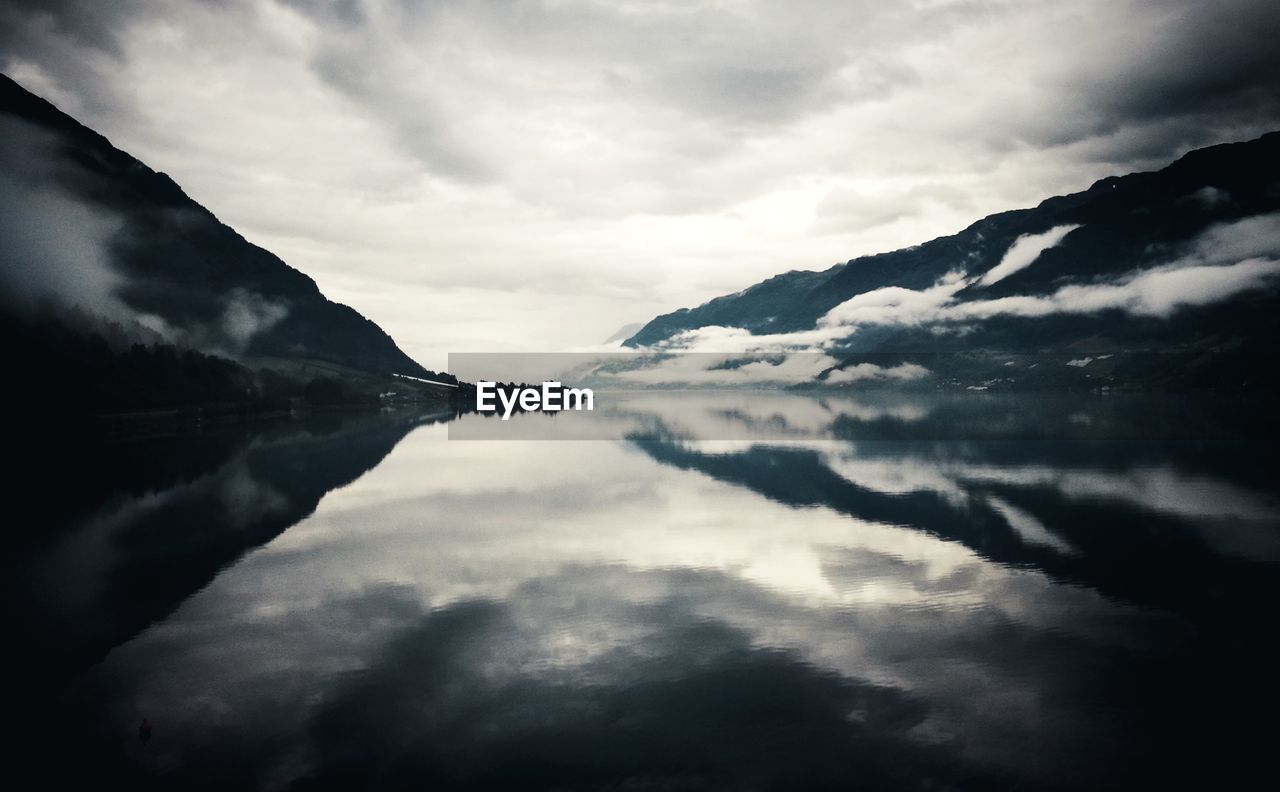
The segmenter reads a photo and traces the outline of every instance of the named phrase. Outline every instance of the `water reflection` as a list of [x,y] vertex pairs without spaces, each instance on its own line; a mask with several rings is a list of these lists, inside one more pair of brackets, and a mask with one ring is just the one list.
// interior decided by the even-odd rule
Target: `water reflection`
[[[45,629],[66,644],[115,648],[60,687],[57,750],[90,757],[69,772],[197,788],[1080,788],[1240,780],[1263,762],[1276,693],[1269,641],[1279,519],[1268,445],[1272,426],[1249,407],[1152,400],[822,399],[791,395],[700,394],[698,410],[633,399],[626,406],[639,428],[626,442],[446,442],[444,426],[369,417],[330,434],[253,437],[209,473],[150,494],[121,496],[67,527],[27,565],[51,602]],[[76,586],[84,581],[183,578],[145,609],[112,585]],[[736,421],[773,439],[723,441]],[[133,732],[143,716],[156,728],[144,749]]]
[[[37,507],[19,502],[15,511],[30,527],[5,570],[6,602],[24,602],[14,613],[12,633],[28,651],[19,658],[33,662],[23,678],[69,673],[88,664],[153,621],[161,619],[246,552],[265,543],[312,512],[325,492],[349,483],[373,468],[423,417],[321,415],[303,423],[276,422],[257,427],[228,425],[192,436],[159,436],[106,445],[93,444],[67,463],[80,465],[79,476],[61,482],[54,498],[45,490],[26,488],[19,496],[45,492]],[[114,486],[101,490],[104,479]]]

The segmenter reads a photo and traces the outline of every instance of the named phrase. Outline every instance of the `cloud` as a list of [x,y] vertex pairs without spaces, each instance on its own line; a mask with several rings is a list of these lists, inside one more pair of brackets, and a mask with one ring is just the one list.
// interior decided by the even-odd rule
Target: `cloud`
[[678,341],[682,346],[664,347],[637,354],[633,352],[566,353],[549,355],[451,355],[451,371],[463,379],[485,379],[500,375],[512,381],[536,382],[550,379],[593,387],[606,387],[622,385],[659,386],[727,387],[774,386],[823,383],[833,385],[867,381],[902,382],[928,377],[929,370],[915,363],[878,364],[867,362],[837,368],[841,361],[821,351],[782,347],[770,341],[756,350],[744,349],[735,342],[745,337],[761,339],[736,328],[710,328],[711,333],[685,335]]
[[734,353],[767,353],[786,350],[807,351],[817,351],[833,337],[828,330],[821,328],[811,331],[777,334],[754,334],[743,328],[709,325],[680,332],[656,345],[654,349],[658,351],[670,351],[729,354]]
[[117,263],[116,250],[132,233],[130,218],[79,197],[94,194],[90,188],[75,194],[59,185],[93,177],[90,172],[63,154],[60,140],[24,122],[0,116],[0,275],[4,302],[28,316],[53,309],[63,320],[79,324],[87,323],[114,340],[153,342],[158,340],[234,357],[245,351],[253,337],[279,323],[288,314],[288,306],[250,290],[236,289],[225,296],[220,316],[207,321],[179,311],[167,318],[131,305],[126,296],[131,289],[176,293],[166,273],[127,274]]
[[927,377],[930,372],[923,366],[913,363],[904,363],[894,366],[881,366],[870,363],[859,363],[832,371],[822,380],[828,384],[850,383],[868,380],[897,381],[909,381]]
[[94,0],[7,0],[0,13],[8,24],[4,26],[4,41],[9,46],[25,41],[30,46],[35,45],[33,30],[22,30],[24,26],[33,29],[44,28],[45,32],[56,32],[89,47],[118,54],[121,50],[118,32],[125,19],[140,8],[141,4],[131,0],[109,3],[101,3]]
[[[1064,141],[1092,136],[1120,138],[1125,127],[1163,127],[1164,134],[1155,133],[1153,142],[1166,145],[1174,136],[1187,136],[1220,123],[1275,125],[1275,115],[1280,105],[1280,52],[1273,44],[1280,27],[1280,8],[1266,0],[1245,0],[1208,4],[1192,0],[1178,0],[1155,7],[1141,2],[1115,4],[1108,28],[1098,28],[1096,36],[1076,42],[1079,59],[1096,59],[1096,69],[1081,68],[1081,63],[1063,62],[1046,70],[1044,86],[1053,93],[1062,89],[1071,109],[1050,115],[1058,131],[1042,126],[1044,139]],[[1074,33],[1068,25],[1061,32],[1061,42]]]
[[5,0],[0,7],[0,68],[51,99],[69,103],[71,110],[104,113],[116,112],[129,101],[127,87],[107,78],[106,70],[127,53],[124,35],[132,19],[147,12],[146,4],[140,0],[122,0],[107,3],[85,0]]
[[845,327],[863,324],[915,324],[936,319],[956,294],[971,283],[962,272],[954,271],[944,276],[933,286],[924,290],[915,290],[902,287],[885,287],[858,294],[833,308],[819,320],[819,327]]
[[1207,209],[1212,209],[1231,202],[1231,195],[1226,191],[1213,186],[1205,186],[1191,194],[1189,198]]
[[926,216],[932,210],[940,207],[950,211],[964,211],[972,206],[970,196],[965,192],[948,184],[922,184],[906,188],[887,188],[874,192],[866,192],[850,188],[836,188],[827,193],[814,209],[813,234],[842,234],[890,224],[901,220]]
[[110,266],[108,244],[121,225],[119,218],[76,200],[56,187],[56,178],[49,154],[50,140],[26,124],[0,117],[0,141],[4,141],[0,155],[0,282],[4,287],[3,301],[24,312],[34,311],[51,302],[63,308],[76,307],[118,321],[130,313],[114,294],[122,279]]
[[[1280,273],[1280,259],[1257,257],[1257,253],[1280,254],[1280,213],[1257,216],[1210,227],[1190,244],[1188,254],[1170,263],[1129,274],[1111,282],[1064,285],[1049,296],[1017,295],[993,299],[958,302],[953,299],[960,290],[975,282],[981,284],[991,273],[1003,269],[996,281],[1031,263],[1050,234],[1062,237],[1073,227],[1062,226],[1035,238],[1019,238],[1011,247],[999,265],[976,281],[958,272],[950,273],[928,290],[887,287],[857,295],[832,309],[819,322],[819,328],[854,327],[865,324],[892,325],[914,325],[930,322],[954,322],[1005,316],[1040,317],[1056,314],[1086,314],[1118,309],[1136,316],[1168,317],[1183,307],[1210,305],[1243,293],[1272,287]],[[1240,256],[1249,257],[1226,264]]]
[[976,285],[981,286],[991,285],[1032,264],[1044,251],[1057,245],[1066,235],[1080,226],[1072,224],[1057,226],[1039,234],[1025,234],[1018,237],[1007,250],[1000,262],[976,280]]
[[1160,165],[1196,145],[1248,138],[1278,126],[1274,4],[1260,0],[1142,2],[904,3],[738,0],[730,3],[464,2],[423,4],[384,0],[329,2],[73,2],[0,4],[3,69],[175,180],[237,230],[315,277],[325,293],[359,308],[422,358],[462,349],[563,349],[610,334],[619,324],[696,303],[792,267],[815,267],[952,233],[982,216],[1082,188],[1101,176]]
[[795,384],[814,381],[819,374],[836,365],[837,361],[825,354],[797,353],[762,358],[700,353],[697,349],[677,354],[652,357],[643,355],[625,369],[599,373],[621,382],[647,385],[726,386],[775,385]]
[[998,316],[1041,317],[1055,314],[1086,314],[1118,309],[1139,316],[1167,317],[1180,308],[1212,304],[1244,292],[1270,287],[1280,273],[1280,260],[1250,259],[1235,264],[1222,266],[1185,266],[1171,265],[1144,271],[1116,283],[1081,286],[1064,286],[1048,297],[1015,296],[948,306],[936,316],[940,320],[986,319]]
[[1208,264],[1217,264],[1233,262],[1248,258],[1265,257],[1280,258],[1280,212],[1244,218],[1233,222],[1216,224],[1207,229],[1193,241],[1190,257]]
[[120,279],[109,267],[105,253],[107,243],[119,225],[115,219],[69,198],[55,190],[44,189],[30,190],[16,188],[10,180],[0,178],[0,278],[4,285],[4,301],[25,310],[34,310],[47,301],[53,301],[64,307],[78,306],[101,315],[118,318],[125,309],[113,294]]
[[1107,355],[1101,355],[1096,357],[1088,356],[1081,358],[1069,360],[1065,365],[1072,367],[1084,368],[1096,360],[1101,360],[1109,358],[1113,356],[1109,354]]
[[273,327],[288,315],[288,306],[269,300],[258,294],[241,289],[235,289],[229,296],[220,323],[221,333],[233,343],[236,352],[242,352],[248,345],[254,336]]

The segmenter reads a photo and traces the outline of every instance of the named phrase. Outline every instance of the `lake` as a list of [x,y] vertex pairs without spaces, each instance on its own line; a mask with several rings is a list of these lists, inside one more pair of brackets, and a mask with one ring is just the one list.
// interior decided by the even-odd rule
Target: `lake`
[[11,500],[15,549],[5,563],[19,752],[57,780],[181,789],[1083,789],[1202,785],[1229,787],[1270,766],[1278,691],[1275,641],[1280,525],[1273,413],[1252,401],[1151,396],[837,395],[704,393],[681,396],[596,394],[613,439],[463,440],[468,425],[487,438],[547,419],[518,414],[506,425],[474,415],[340,414],[204,428],[177,435],[50,447],[18,475]]

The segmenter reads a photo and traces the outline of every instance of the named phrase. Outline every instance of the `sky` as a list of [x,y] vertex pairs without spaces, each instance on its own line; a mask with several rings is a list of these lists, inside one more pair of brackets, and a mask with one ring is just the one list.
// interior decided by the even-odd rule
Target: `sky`
[[1084,188],[1104,176],[1160,167],[1193,147],[1251,138],[1280,127],[1280,3],[1269,0],[807,0],[633,1],[627,0],[169,0],[0,0],[0,69],[179,184],[234,229],[314,278],[326,294],[373,319],[428,368],[443,368],[449,352],[556,351],[598,344],[622,326],[734,291],[789,269],[814,269],[950,234],[986,215]]

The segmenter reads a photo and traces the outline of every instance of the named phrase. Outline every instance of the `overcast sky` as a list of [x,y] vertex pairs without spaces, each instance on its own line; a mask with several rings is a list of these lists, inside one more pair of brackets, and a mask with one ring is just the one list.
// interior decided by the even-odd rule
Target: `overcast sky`
[[1273,0],[784,0],[634,2],[617,0],[168,0],[0,0],[2,70],[176,181],[229,225],[315,278],[325,293],[376,320],[425,366],[443,368],[447,352],[555,350],[598,343],[622,325],[700,302],[790,269],[814,269],[953,232],[987,214],[1084,188],[1101,176],[1160,166],[1192,147],[1253,137],[1280,126],[1280,3]]

